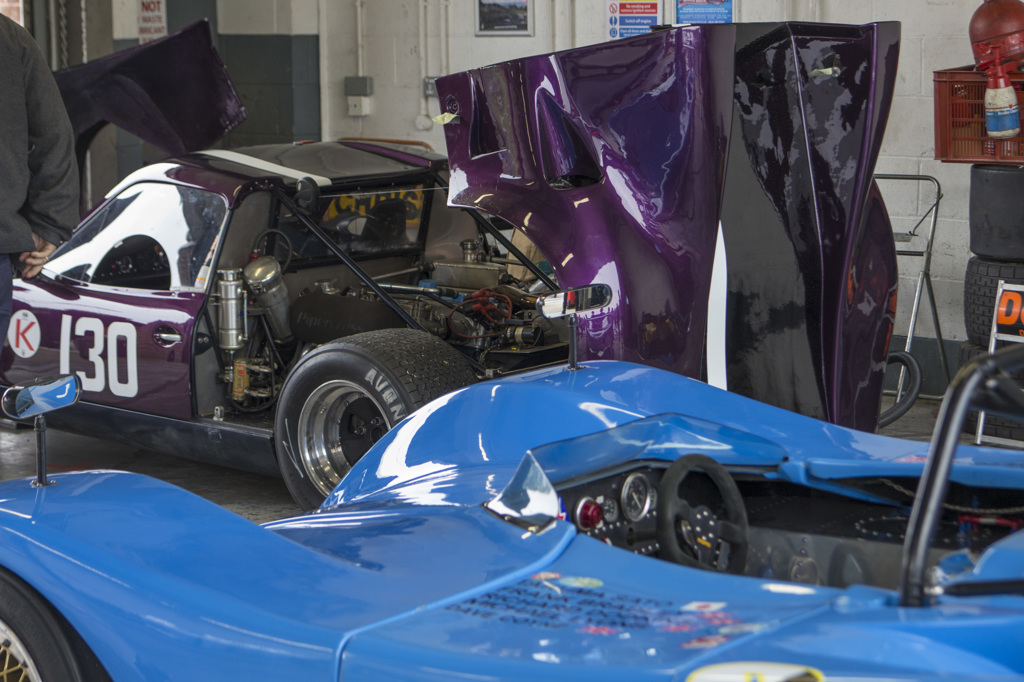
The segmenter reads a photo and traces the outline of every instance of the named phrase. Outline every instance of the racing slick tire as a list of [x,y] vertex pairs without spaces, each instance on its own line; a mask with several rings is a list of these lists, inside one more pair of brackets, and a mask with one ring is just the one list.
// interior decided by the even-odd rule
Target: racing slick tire
[[977,345],[987,347],[989,339],[999,280],[1014,284],[1024,284],[1024,263],[995,261],[972,256],[968,262],[965,276],[964,293],[964,319],[968,340]]
[[46,682],[50,680],[73,682],[110,682],[110,678],[88,647],[57,611],[30,586],[9,571],[0,568],[0,679],[16,679],[31,682]]
[[1019,209],[1018,198],[1024,190],[1024,167],[976,164],[971,167],[969,207],[969,247],[971,252],[980,257],[997,261],[1024,261],[1024,220]]
[[412,329],[383,329],[353,335],[321,346],[301,359],[283,384],[275,419],[275,448],[279,465],[288,490],[300,507],[309,511],[319,506],[335,486],[366,451],[403,418],[432,399],[478,380],[464,356],[444,341],[426,332]]

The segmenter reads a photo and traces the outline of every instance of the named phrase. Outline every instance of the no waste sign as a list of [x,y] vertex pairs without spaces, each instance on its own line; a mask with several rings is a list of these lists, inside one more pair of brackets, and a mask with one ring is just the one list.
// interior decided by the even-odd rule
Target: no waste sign
[[140,44],[151,42],[167,35],[167,25],[165,0],[140,0],[138,32]]

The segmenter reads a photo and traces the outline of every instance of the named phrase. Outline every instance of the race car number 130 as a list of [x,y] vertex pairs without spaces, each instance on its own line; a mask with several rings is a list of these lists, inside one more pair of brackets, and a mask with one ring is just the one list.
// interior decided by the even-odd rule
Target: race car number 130
[[[84,391],[101,392],[109,385],[110,392],[116,396],[128,398],[136,396],[138,391],[137,338],[136,328],[130,323],[122,321],[111,322],[105,329],[102,320],[92,317],[80,317],[74,321],[71,315],[64,314],[61,320],[60,347],[59,361],[61,374],[70,373],[70,350],[73,337],[86,340],[87,361],[92,364],[91,371],[77,370]],[[123,372],[120,365],[121,359],[118,349],[122,339],[125,347]],[[76,342],[76,348],[83,347]]]

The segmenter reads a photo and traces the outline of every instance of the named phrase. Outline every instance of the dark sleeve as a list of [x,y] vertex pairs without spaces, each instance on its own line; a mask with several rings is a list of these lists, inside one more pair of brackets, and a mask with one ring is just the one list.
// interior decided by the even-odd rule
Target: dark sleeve
[[50,243],[59,244],[69,239],[79,217],[79,182],[74,146],[74,134],[62,99],[51,71],[34,40],[25,49],[24,73],[29,134],[29,168],[31,175],[27,198],[21,212],[31,226],[32,231]]

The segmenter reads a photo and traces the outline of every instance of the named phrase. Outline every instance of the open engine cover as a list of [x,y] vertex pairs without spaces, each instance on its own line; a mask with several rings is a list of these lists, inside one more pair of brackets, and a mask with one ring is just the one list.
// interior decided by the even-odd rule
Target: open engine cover
[[719,220],[723,225],[728,263],[727,353],[730,389],[775,405],[855,428],[875,430],[895,300],[896,262],[889,218],[871,179],[894,89],[900,27],[892,22],[858,26],[785,23],[690,26],[486,67],[437,79],[442,109],[457,116],[445,129],[452,174],[450,204],[484,209],[521,228],[547,257],[564,287],[606,282],[615,290],[612,307],[581,319],[580,359],[612,358],[636,361],[696,377],[701,377],[712,266]]

